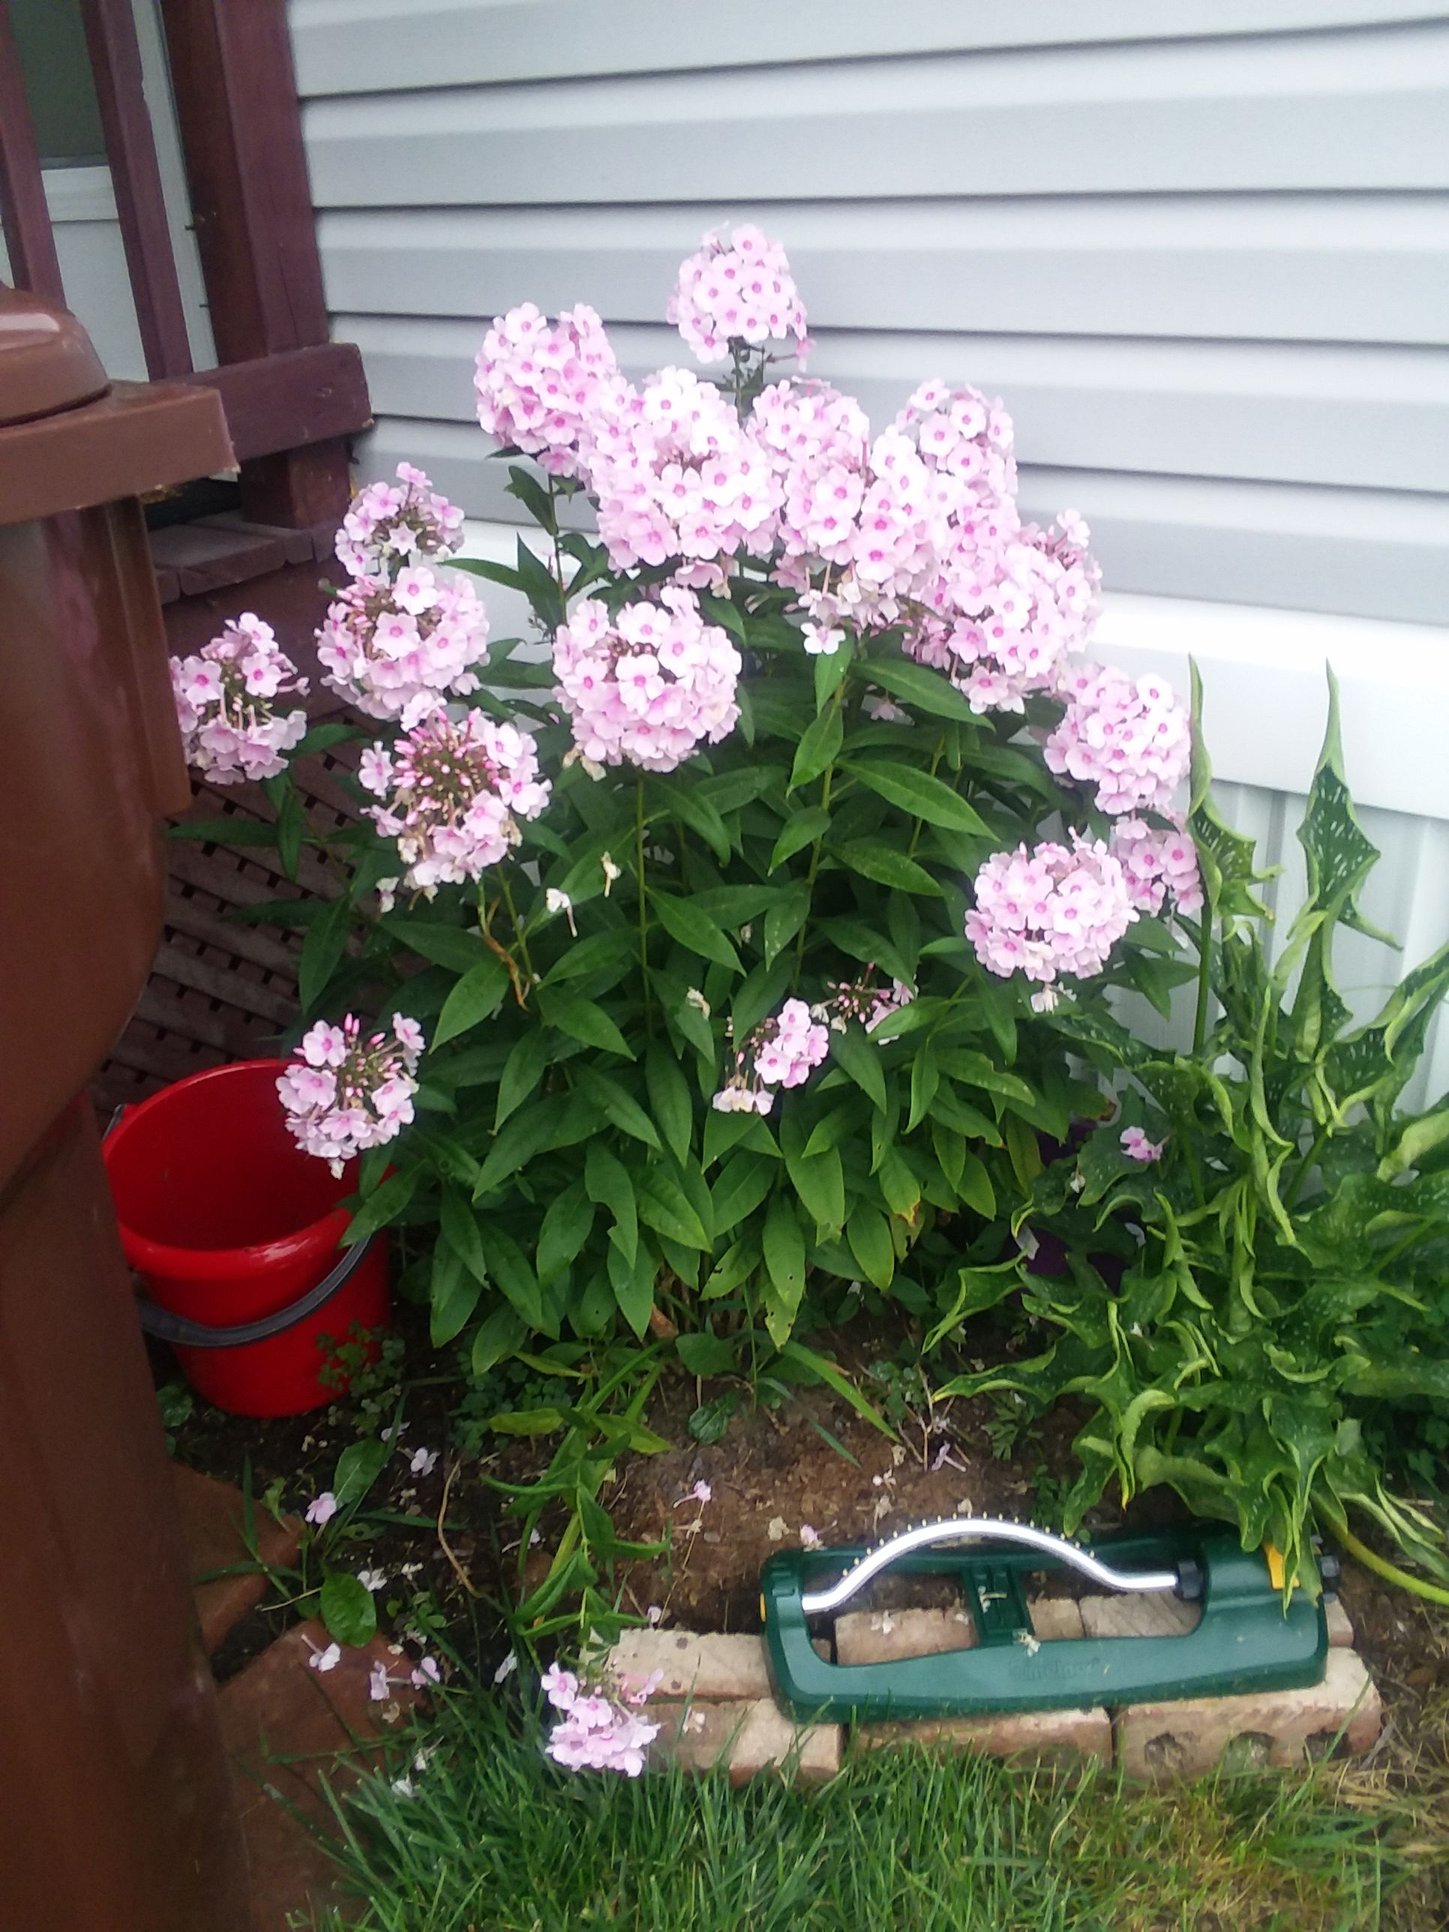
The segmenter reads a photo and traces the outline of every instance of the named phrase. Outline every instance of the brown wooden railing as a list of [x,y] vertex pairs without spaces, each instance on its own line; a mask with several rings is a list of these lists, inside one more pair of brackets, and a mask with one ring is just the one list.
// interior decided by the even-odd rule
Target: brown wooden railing
[[[261,523],[306,528],[340,517],[347,503],[347,437],[368,426],[371,408],[357,347],[330,341],[283,0],[160,0],[190,201],[219,366],[194,372],[130,0],[80,0],[134,306],[148,373],[153,379],[203,382],[220,391],[241,469],[243,515]],[[0,216],[15,284],[63,302],[64,287],[44,194],[42,169],[6,1],[0,0]]]

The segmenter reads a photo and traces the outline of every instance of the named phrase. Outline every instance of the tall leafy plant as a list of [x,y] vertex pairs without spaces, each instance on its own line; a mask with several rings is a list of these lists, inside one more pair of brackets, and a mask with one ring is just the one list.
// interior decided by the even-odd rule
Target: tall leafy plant
[[[1018,1292],[1038,1351],[952,1380],[947,1394],[1011,1388],[1039,1408],[1071,1395],[1089,1411],[1075,1442],[1081,1471],[1066,1503],[1070,1527],[1111,1487],[1124,1500],[1159,1483],[1172,1486],[1195,1511],[1238,1522],[1246,1546],[1269,1541],[1283,1554],[1286,1580],[1311,1575],[1307,1543],[1316,1521],[1384,1575],[1449,1602],[1444,1526],[1425,1505],[1395,1492],[1365,1441],[1383,1404],[1449,1406],[1449,1097],[1420,1113],[1400,1105],[1449,982],[1449,946],[1408,973],[1368,1024],[1356,1024],[1333,978],[1334,939],[1344,927],[1379,938],[1359,903],[1378,854],[1358,822],[1343,774],[1336,688],[1330,679],[1328,729],[1300,832],[1308,892],[1270,965],[1252,843],[1225,825],[1213,807],[1207,754],[1196,737],[1191,824],[1201,858],[1207,907],[1198,930],[1199,988],[1192,1050],[1159,1054],[1101,1015],[1060,1012],[1051,1021],[1069,1044],[1120,1088],[1121,1113],[1039,1175],[1014,1224],[1064,1240],[1072,1260],[1065,1279],[1034,1273],[1028,1260],[997,1273],[967,1272],[941,1338],[966,1315]],[[1365,1523],[1398,1548],[1412,1575],[1360,1540]]]

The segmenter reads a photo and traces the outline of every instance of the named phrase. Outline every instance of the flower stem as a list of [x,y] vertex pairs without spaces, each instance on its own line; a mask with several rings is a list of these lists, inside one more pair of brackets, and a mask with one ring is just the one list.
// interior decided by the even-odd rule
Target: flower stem
[[1421,1598],[1438,1604],[1449,1605],[1449,1589],[1421,1580],[1379,1556],[1356,1538],[1350,1530],[1344,1518],[1324,1509],[1323,1513],[1335,1535],[1347,1553],[1366,1568],[1383,1579]]
[[638,906],[639,954],[644,1003],[646,1030],[652,1039],[654,1033],[653,1001],[648,961],[648,906],[645,876],[644,830],[645,824],[644,797],[644,781],[642,775],[636,780],[635,849],[635,863]]
[[1206,1036],[1211,988],[1210,978],[1213,924],[1211,907],[1205,904],[1199,927],[1198,943],[1199,949],[1199,964],[1193,1038],[1193,1052],[1195,1056],[1201,1053]]
[[518,914],[507,874],[500,869],[500,881],[504,901],[509,913],[515,937],[529,984],[534,984],[536,979],[530,955],[524,926]]

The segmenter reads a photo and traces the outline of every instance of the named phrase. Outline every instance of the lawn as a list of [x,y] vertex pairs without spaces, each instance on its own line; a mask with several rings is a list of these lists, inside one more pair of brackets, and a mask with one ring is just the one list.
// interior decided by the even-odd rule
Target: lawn
[[[1239,1774],[1158,1794],[1120,1785],[1112,1771],[1020,1772],[972,1755],[856,1754],[833,1785],[811,1792],[765,1778],[736,1793],[720,1775],[691,1780],[669,1771],[635,1780],[562,1774],[540,1755],[536,1726],[489,1691],[451,1693],[424,1737],[432,1756],[410,1776],[411,1793],[392,1789],[402,1760],[340,1804],[345,1878],[367,1904],[351,1924],[363,1932],[547,1932],[604,1927],[645,1932],[860,1932],[863,1927],[902,1932],[1188,1932],[1440,1927],[1449,1898],[1444,1779],[1428,1779],[1411,1797],[1392,1773],[1325,1764],[1306,1777]],[[340,1932],[342,1920],[319,1920],[317,1932]]]

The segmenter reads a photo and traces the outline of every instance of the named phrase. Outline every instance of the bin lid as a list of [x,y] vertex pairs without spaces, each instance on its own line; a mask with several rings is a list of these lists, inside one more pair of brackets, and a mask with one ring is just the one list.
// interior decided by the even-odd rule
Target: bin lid
[[84,328],[68,311],[28,292],[0,286],[0,426],[32,420],[96,399],[108,390],[108,379]]

